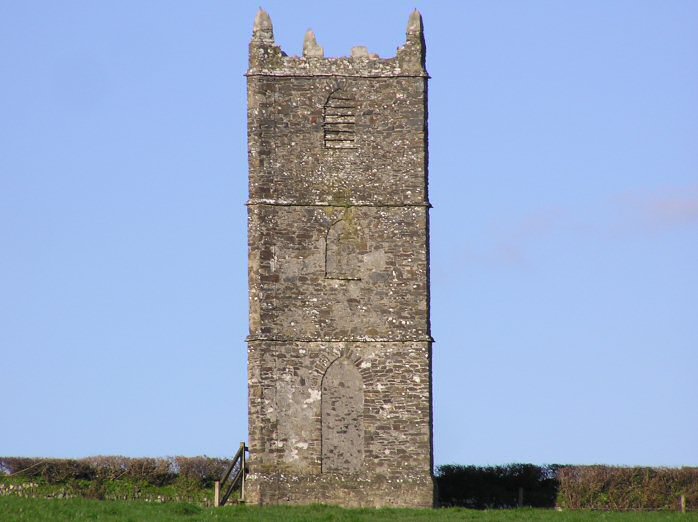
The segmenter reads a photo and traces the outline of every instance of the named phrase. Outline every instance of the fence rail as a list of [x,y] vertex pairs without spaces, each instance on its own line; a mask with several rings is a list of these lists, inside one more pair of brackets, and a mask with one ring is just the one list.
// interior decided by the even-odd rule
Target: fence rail
[[214,506],[219,507],[226,504],[235,490],[240,492],[238,503],[245,503],[245,477],[247,473],[246,458],[246,453],[249,451],[244,442],[241,442],[239,448],[226,472],[220,481],[216,481],[214,487]]

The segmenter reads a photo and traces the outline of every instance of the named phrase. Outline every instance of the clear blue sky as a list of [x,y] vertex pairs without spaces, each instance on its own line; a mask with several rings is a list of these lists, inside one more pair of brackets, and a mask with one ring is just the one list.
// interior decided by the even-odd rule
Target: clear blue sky
[[[424,16],[430,75],[430,196],[432,205],[432,320],[434,338],[435,463],[494,464],[511,462],[698,465],[698,2],[689,0],[467,1],[262,2],[272,17],[277,41],[288,54],[300,54],[304,32],[311,26],[329,56],[346,55],[355,44],[387,57],[403,42],[408,15],[416,5]],[[246,368],[247,298],[246,275],[246,50],[259,1],[1,1],[0,6],[0,237],[0,454],[33,456],[142,455],[229,455],[246,435]]]

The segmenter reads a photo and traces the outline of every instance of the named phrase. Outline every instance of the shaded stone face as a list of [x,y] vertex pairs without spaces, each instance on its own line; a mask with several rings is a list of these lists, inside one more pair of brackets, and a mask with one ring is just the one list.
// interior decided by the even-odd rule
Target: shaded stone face
[[427,169],[427,87],[421,19],[416,11],[410,18],[406,42],[395,58],[381,59],[361,47],[348,58],[326,59],[312,31],[306,35],[303,58],[286,57],[274,43],[271,21],[266,13],[257,16],[251,44],[248,83],[249,199],[248,210],[250,333],[248,339],[250,456],[246,498],[253,503],[331,503],[349,506],[431,506],[433,502],[431,415],[431,343],[429,319],[429,287]]

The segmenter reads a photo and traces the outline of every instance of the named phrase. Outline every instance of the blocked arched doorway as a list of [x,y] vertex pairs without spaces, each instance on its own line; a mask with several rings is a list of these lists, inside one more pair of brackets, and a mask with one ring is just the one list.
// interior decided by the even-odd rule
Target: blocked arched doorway
[[334,361],[327,370],[322,380],[321,411],[322,435],[322,472],[350,473],[359,471],[363,465],[364,439],[363,411],[364,399],[363,380],[359,371],[349,359],[343,357]]

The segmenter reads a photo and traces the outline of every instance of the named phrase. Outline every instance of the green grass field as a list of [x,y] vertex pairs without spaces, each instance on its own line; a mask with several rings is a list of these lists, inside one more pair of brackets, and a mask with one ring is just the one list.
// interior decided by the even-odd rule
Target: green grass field
[[52,500],[11,497],[0,497],[0,522],[35,521],[155,521],[201,521],[270,522],[274,521],[303,522],[327,521],[341,522],[386,521],[397,522],[450,521],[495,522],[580,522],[584,521],[627,522],[698,522],[698,511],[685,514],[668,512],[630,513],[573,511],[558,512],[551,510],[528,509],[479,511],[460,509],[413,510],[399,509],[347,509],[325,506],[291,507],[266,507],[232,506],[221,508],[203,508],[188,504],[156,504],[141,502],[103,501],[80,499]]

